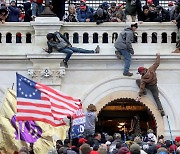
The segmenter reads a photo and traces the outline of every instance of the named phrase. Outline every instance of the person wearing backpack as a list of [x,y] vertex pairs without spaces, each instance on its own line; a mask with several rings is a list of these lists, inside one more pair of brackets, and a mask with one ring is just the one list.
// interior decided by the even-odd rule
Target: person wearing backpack
[[55,49],[59,52],[64,53],[66,53],[66,57],[63,60],[64,65],[67,69],[68,65],[67,62],[68,62],[70,58],[73,53],[99,53],[97,52],[97,48],[94,50],[89,50],[80,48],[72,47],[72,46],[68,39],[60,33],[58,32],[54,32],[56,33],[48,33],[47,36],[46,35],[48,42],[47,40],[48,49],[43,49],[46,51],[44,52],[52,53],[53,51],[53,49]]

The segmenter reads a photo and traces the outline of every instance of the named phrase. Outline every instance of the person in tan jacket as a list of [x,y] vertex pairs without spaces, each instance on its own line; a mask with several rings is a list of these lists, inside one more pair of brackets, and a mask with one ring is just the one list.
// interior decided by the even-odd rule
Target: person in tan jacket
[[149,89],[151,92],[157,105],[159,112],[160,110],[161,116],[164,116],[165,114],[163,109],[162,106],[161,102],[159,98],[159,91],[157,85],[157,79],[156,72],[155,72],[158,67],[160,63],[160,55],[158,52],[156,55],[157,57],[155,63],[147,69],[148,68],[140,67],[138,69],[138,74],[142,75],[141,76],[141,79],[137,79],[136,82],[136,83],[139,87],[140,89],[139,93],[139,97],[138,100],[140,100],[141,96],[146,94],[146,92],[145,88]]

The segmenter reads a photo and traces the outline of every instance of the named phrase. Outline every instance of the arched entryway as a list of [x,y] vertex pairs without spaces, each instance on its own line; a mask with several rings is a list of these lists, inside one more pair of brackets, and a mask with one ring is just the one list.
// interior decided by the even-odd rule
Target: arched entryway
[[124,132],[128,135],[130,136],[134,134],[135,129],[134,122],[134,117],[138,117],[139,121],[139,127],[142,133],[142,135],[146,133],[148,129],[153,129],[155,133],[157,129],[157,126],[155,118],[149,108],[139,101],[138,102],[134,99],[128,98],[119,98],[107,103],[99,112],[98,115],[98,121],[96,124],[96,131],[99,132],[105,132],[111,135],[112,135],[117,132],[122,134],[122,139],[124,135]]
[[[101,111],[108,103],[118,99],[124,98],[136,100],[138,93],[139,89],[136,84],[136,78],[131,77],[131,78],[119,76],[111,78],[108,77],[103,80],[92,86],[92,88],[85,92],[85,93],[82,100],[84,110],[86,110],[87,106],[92,103],[96,105],[97,109],[97,111],[98,115]],[[167,126],[165,117],[162,117],[159,112],[153,98],[151,93],[149,92],[148,91],[147,95],[143,96],[140,101],[140,103],[144,104],[152,114],[155,119],[157,130],[156,128],[157,135],[162,135],[168,136],[169,134],[168,126]],[[167,107],[169,111],[168,113],[171,118],[171,123],[174,123],[175,116],[173,115],[173,111],[169,102],[168,98],[165,93],[164,94],[160,87],[159,89],[160,93],[160,97],[163,107],[166,113],[166,109]]]

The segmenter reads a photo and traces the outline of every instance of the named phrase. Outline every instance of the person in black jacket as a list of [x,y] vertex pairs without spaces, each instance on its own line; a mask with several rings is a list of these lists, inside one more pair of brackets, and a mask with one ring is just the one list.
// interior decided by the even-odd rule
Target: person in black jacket
[[31,3],[30,2],[26,2],[25,4],[24,2],[24,12],[25,10],[24,22],[28,22],[32,21],[32,16],[31,18],[32,14]]
[[95,12],[93,16],[94,20],[96,23],[98,25],[104,22],[109,22],[110,18],[110,17],[107,11],[102,9],[103,8],[98,8]]
[[61,33],[57,32],[54,33],[48,33],[47,36],[46,35],[48,42],[47,40],[48,49],[44,49],[46,52],[51,53],[53,52],[53,48],[57,50],[59,52],[65,53],[67,54],[63,61],[65,67],[66,67],[67,69],[68,65],[67,63],[71,56],[74,52],[77,53],[96,53],[96,48],[94,52],[94,50],[88,50],[80,48],[72,47],[71,43],[69,42],[67,38],[62,35]]
[[57,16],[60,20],[62,20],[65,13],[65,2],[70,0],[52,0],[53,11]]
[[139,16],[139,21],[142,22],[153,22],[153,20],[155,17],[155,13],[149,10],[149,6],[148,5],[144,5],[143,8],[143,10],[140,17]]
[[166,22],[170,21],[170,16],[168,11],[163,8],[164,7],[157,5],[159,6],[156,6],[155,14],[156,14],[154,19],[152,20],[155,22]]

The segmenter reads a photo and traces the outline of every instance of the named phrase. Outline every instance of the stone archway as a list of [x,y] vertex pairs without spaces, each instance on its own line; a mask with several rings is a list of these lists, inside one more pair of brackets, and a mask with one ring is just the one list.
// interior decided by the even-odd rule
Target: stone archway
[[117,132],[121,132],[122,133],[122,137],[124,137],[124,131],[129,135],[133,133],[135,133],[135,127],[134,123],[131,122],[134,117],[138,117],[139,121],[139,131],[140,129],[143,136],[146,133],[148,129],[152,129],[156,134],[157,130],[157,123],[154,116],[148,107],[143,104],[142,102],[129,98],[120,98],[107,103],[100,111],[98,115],[98,121],[96,125],[96,129],[99,133],[100,132],[102,131],[112,135]]
[[[139,88],[137,86],[135,82],[136,78],[119,77],[115,77],[113,78],[108,78],[101,82],[94,85],[93,86],[89,91],[87,91],[82,100],[83,104],[83,108],[86,109],[88,105],[92,103],[96,105],[97,109],[97,113],[109,102],[110,102],[116,99],[124,98],[128,98],[136,100],[136,99],[138,95]],[[142,97],[141,102],[151,111],[155,118],[157,125],[157,135],[159,135],[163,134],[167,131],[164,123],[165,119],[161,117],[161,116],[157,108],[156,104],[153,99],[151,93],[148,93],[146,96]],[[161,97],[163,101],[162,104],[165,106],[169,106],[169,108],[170,108],[168,100],[162,92],[160,90],[160,97]]]
[[[110,95],[103,98],[97,103],[96,104],[98,114],[99,112],[103,106],[104,106],[108,103],[106,102],[110,102],[115,99],[120,98],[127,98],[136,99],[137,95],[137,93],[130,91],[117,91],[119,92],[115,92],[111,94]],[[164,121],[163,121],[161,116],[159,112],[153,102],[150,101],[147,97],[143,97],[141,100],[141,103],[148,107],[149,110],[151,111],[155,118],[157,125],[157,134],[159,135],[164,134]]]

